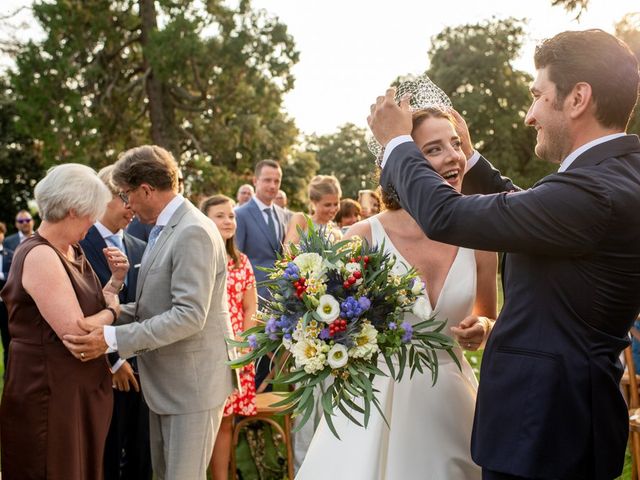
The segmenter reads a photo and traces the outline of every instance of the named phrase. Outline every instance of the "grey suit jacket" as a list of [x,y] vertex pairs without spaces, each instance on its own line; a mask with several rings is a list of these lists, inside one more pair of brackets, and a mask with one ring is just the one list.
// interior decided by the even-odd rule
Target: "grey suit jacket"
[[154,247],[143,260],[139,273],[135,303],[124,305],[122,311],[116,331],[118,350],[122,357],[137,355],[142,386],[149,408],[157,414],[181,414],[198,412],[220,406],[232,391],[232,373],[230,367],[224,363],[230,358],[224,338],[233,338],[229,316],[226,291],[226,255],[223,241],[213,223],[186,199],[164,228]]

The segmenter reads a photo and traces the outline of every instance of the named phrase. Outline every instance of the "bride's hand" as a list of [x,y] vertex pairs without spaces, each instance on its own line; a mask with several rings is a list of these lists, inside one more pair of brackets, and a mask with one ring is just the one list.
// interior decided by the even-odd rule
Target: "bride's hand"
[[368,123],[372,132],[379,143],[384,146],[391,140],[396,137],[403,135],[410,135],[412,130],[412,113],[409,106],[409,97],[403,97],[398,105],[395,100],[395,88],[391,88],[386,91],[385,96],[377,96],[376,103],[371,105],[370,110],[370,114],[367,118]]
[[450,107],[449,112],[454,118],[456,126],[456,131],[459,137],[462,144],[461,146],[462,150],[468,160],[473,154],[474,150],[473,145],[471,141],[469,130],[466,122],[462,116],[454,109]]
[[472,315],[467,317],[460,322],[458,326],[452,326],[450,330],[455,338],[463,349],[474,351],[481,347],[489,332],[492,324],[491,320],[485,317],[475,316]]

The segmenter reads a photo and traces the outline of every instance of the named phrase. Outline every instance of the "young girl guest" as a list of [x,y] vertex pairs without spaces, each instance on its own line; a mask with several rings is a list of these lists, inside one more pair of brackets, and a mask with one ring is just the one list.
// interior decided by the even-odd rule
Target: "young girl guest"
[[[254,315],[257,308],[257,298],[255,277],[250,263],[247,256],[237,250],[234,239],[236,231],[236,224],[233,200],[223,195],[214,195],[203,202],[201,206],[203,213],[213,220],[225,242],[228,261],[227,288],[230,316],[234,335],[255,325]],[[221,425],[214,446],[210,467],[213,480],[227,480],[232,439],[233,414],[248,416],[256,414],[255,368],[252,364],[240,369],[240,379],[242,394],[236,391],[227,400]]]

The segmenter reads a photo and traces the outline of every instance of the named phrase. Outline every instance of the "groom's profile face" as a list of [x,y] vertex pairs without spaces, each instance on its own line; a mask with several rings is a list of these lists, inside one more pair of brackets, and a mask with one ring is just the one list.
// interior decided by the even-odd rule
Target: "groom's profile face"
[[565,105],[567,98],[562,101],[558,101],[556,85],[549,78],[548,68],[543,68],[538,70],[536,78],[530,89],[533,100],[525,118],[525,124],[535,128],[537,132],[537,142],[535,148],[535,153],[540,158],[553,163],[560,163],[572,151],[572,141],[569,132],[568,118],[565,114]]

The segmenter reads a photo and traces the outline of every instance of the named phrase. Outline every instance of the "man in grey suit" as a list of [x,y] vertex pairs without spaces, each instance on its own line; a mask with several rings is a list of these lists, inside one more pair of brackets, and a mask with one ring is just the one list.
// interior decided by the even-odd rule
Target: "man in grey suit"
[[114,165],[113,181],[121,189],[120,196],[144,223],[154,224],[140,268],[135,303],[124,305],[117,326],[108,326],[91,330],[91,324],[84,327],[90,334],[83,336],[65,336],[65,343],[79,359],[88,360],[104,353],[108,346],[124,357],[137,355],[141,382],[150,411],[150,440],[153,469],[159,480],[205,479],[216,431],[219,426],[225,401],[232,390],[232,372],[225,363],[229,356],[224,339],[232,337],[226,297],[226,256],[223,242],[213,223],[178,193],[178,167],[171,154],[158,146],[143,146],[126,151]]

